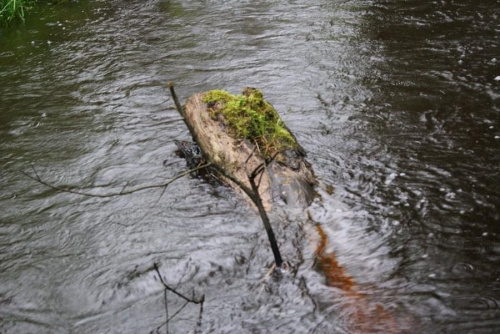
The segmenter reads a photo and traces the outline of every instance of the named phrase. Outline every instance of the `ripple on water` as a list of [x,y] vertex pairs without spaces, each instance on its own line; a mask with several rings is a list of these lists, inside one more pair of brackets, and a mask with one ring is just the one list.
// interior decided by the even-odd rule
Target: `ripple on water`
[[[296,274],[262,283],[273,259],[258,216],[229,190],[190,177],[174,182],[160,198],[161,190],[143,192],[127,197],[99,199],[60,194],[31,182],[17,173],[33,164],[44,178],[61,185],[99,186],[99,193],[167,180],[186,166],[174,153],[173,139],[186,140],[189,135],[166,93],[164,82],[175,81],[182,100],[194,92],[222,87],[236,93],[245,85],[260,87],[302,142],[321,181],[335,187],[333,197],[321,190],[324,202],[313,205],[313,218],[321,223],[340,262],[359,285],[360,293],[408,323],[402,332],[498,332],[498,206],[498,96],[496,78],[498,65],[495,4],[374,1],[266,3],[257,5],[233,0],[209,4],[195,1],[125,2],[81,1],[60,11],[51,6],[40,5],[40,21],[28,19],[24,26],[2,30],[0,49],[1,138],[2,188],[0,218],[1,279],[0,298],[3,319],[0,330],[10,333],[33,332],[149,332],[164,322],[163,289],[151,264],[158,263],[164,280],[187,294],[206,295],[202,330],[209,332],[346,332],[356,309],[341,290],[325,285],[325,278],[314,269],[315,251],[294,224],[276,226],[283,249],[292,253],[300,244],[305,257]],[[198,307],[189,304],[171,324],[170,332],[188,333],[196,326]],[[182,307],[182,300],[168,294],[170,313]]]

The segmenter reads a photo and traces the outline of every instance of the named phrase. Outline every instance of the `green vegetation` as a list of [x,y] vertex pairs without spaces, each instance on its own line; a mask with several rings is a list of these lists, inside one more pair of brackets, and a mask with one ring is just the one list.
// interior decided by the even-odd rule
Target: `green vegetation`
[[37,0],[0,0],[0,23],[4,24],[9,22],[16,18],[19,19],[24,20],[24,15],[26,10],[30,8],[35,2]]
[[257,89],[245,88],[242,95],[233,95],[225,91],[219,90],[212,90],[205,94],[202,101],[208,104],[208,108],[212,118],[217,119],[222,115],[232,135],[237,138],[243,138],[248,140],[257,145],[261,153],[265,158],[269,158],[274,154],[290,148],[296,148],[298,145],[294,138],[286,128],[279,115],[272,105],[265,101],[261,91]]

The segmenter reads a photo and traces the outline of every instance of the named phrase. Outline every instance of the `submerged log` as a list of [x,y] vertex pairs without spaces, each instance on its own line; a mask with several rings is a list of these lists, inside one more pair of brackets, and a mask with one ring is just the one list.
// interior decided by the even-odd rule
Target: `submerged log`
[[[188,98],[182,110],[182,115],[194,139],[208,159],[222,166],[238,180],[249,188],[248,172],[254,170],[261,165],[266,165],[258,179],[258,189],[263,205],[268,212],[280,198],[285,203],[294,207],[305,208],[310,205],[316,194],[314,188],[316,182],[311,165],[307,162],[305,152],[299,144],[279,150],[268,149],[274,156],[266,156],[259,144],[246,138],[236,138],[225,117],[220,114],[215,115],[214,111],[222,106],[218,103],[208,103],[203,100],[207,93],[198,93]],[[230,180],[224,180],[237,191],[242,192],[241,187]],[[251,94],[252,90],[245,88],[244,93]],[[292,137],[296,143],[295,137],[289,132]]]
[[[292,208],[306,209],[317,195],[314,188],[317,184],[311,165],[307,161],[305,152],[289,129],[283,123],[277,114],[270,116],[268,120],[280,125],[278,132],[286,131],[285,137],[290,136],[285,144],[278,143],[273,147],[273,141],[265,138],[251,138],[235,135],[234,124],[220,111],[229,103],[243,104],[247,111],[252,113],[254,107],[273,108],[263,100],[260,91],[250,88],[245,88],[242,95],[249,99],[232,100],[223,94],[219,96],[220,102],[206,97],[209,92],[195,94],[188,99],[182,108],[171,85],[169,86],[177,108],[206,160],[216,168],[224,182],[238,192],[244,192],[258,208],[274,253],[276,266],[281,267],[283,262],[266,212],[272,209],[280,199]],[[308,231],[315,241],[316,268],[323,273],[327,285],[341,289],[347,298],[344,308],[348,308],[352,314],[352,328],[353,332],[371,333],[377,332],[390,333],[399,332],[395,318],[380,305],[373,305],[361,292],[355,281],[338,261],[334,252],[330,250],[328,236],[323,228],[312,220],[310,213],[307,209],[307,222],[315,228]],[[262,114],[257,113],[252,116],[258,117]]]

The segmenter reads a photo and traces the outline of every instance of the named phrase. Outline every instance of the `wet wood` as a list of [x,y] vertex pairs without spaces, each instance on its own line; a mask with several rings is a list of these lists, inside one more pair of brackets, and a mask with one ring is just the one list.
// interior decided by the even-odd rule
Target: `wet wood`
[[[232,145],[233,139],[218,121],[212,119],[208,113],[207,106],[202,100],[203,94],[196,94],[187,101],[185,106],[181,108],[172,83],[169,83],[169,88],[177,108],[206,159],[227,182],[232,185],[235,190],[244,192],[257,208],[265,228],[275,261],[276,267],[281,268],[283,262],[276,238],[266,211],[270,209],[270,203],[269,191],[270,179],[266,179],[266,174],[269,164],[255,154],[256,147],[246,151],[246,155],[242,154],[243,148],[249,149],[250,145],[241,145],[239,150]],[[269,182],[266,187],[262,187],[265,181]],[[236,160],[239,156],[240,160]]]
[[[273,250],[277,267],[281,266],[282,260],[266,212],[272,209],[278,199],[295,208],[306,209],[317,195],[314,188],[317,183],[312,168],[305,158],[305,153],[301,147],[291,154],[280,154],[269,164],[255,152],[256,148],[251,143],[231,137],[222,121],[212,119],[203,100],[204,93],[193,94],[181,108],[172,88],[171,89],[176,105],[190,131],[193,138],[209,161],[218,167],[225,182],[238,192],[245,192],[258,208],[266,228]],[[386,311],[381,305],[372,303],[361,292],[354,279],[348,275],[344,267],[338,262],[335,254],[329,247],[329,238],[322,226],[312,221],[308,212],[308,222],[314,226],[314,231],[308,231],[315,241],[314,245],[316,257],[316,268],[324,274],[326,285],[337,288],[344,292],[346,299],[343,309],[349,310],[351,323],[350,330],[363,333],[399,333],[394,316]],[[260,173],[251,175],[253,171],[258,171],[260,166],[265,166]],[[327,187],[327,194],[334,191]],[[255,198],[256,192],[260,195]]]
[[[233,138],[229,133],[221,121],[212,119],[203,100],[203,93],[198,93],[188,98],[182,110],[183,117],[194,139],[206,157],[222,166],[238,180],[250,188],[247,172],[252,171],[265,162],[259,154],[252,154],[255,149],[254,145],[244,140]],[[316,182],[311,165],[305,160],[305,155],[300,148],[295,151],[279,153],[274,160],[267,165],[258,179],[258,191],[264,207],[268,212],[279,199],[291,206],[305,208],[310,205],[316,194],[314,188]],[[241,187],[230,180],[225,181],[237,191],[242,192]]]

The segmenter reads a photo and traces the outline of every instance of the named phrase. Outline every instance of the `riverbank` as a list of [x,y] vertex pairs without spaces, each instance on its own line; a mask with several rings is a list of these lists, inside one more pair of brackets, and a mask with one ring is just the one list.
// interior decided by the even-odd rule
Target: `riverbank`
[[29,10],[35,3],[35,0],[0,0],[0,24],[7,24],[16,19],[24,20],[25,12]]

